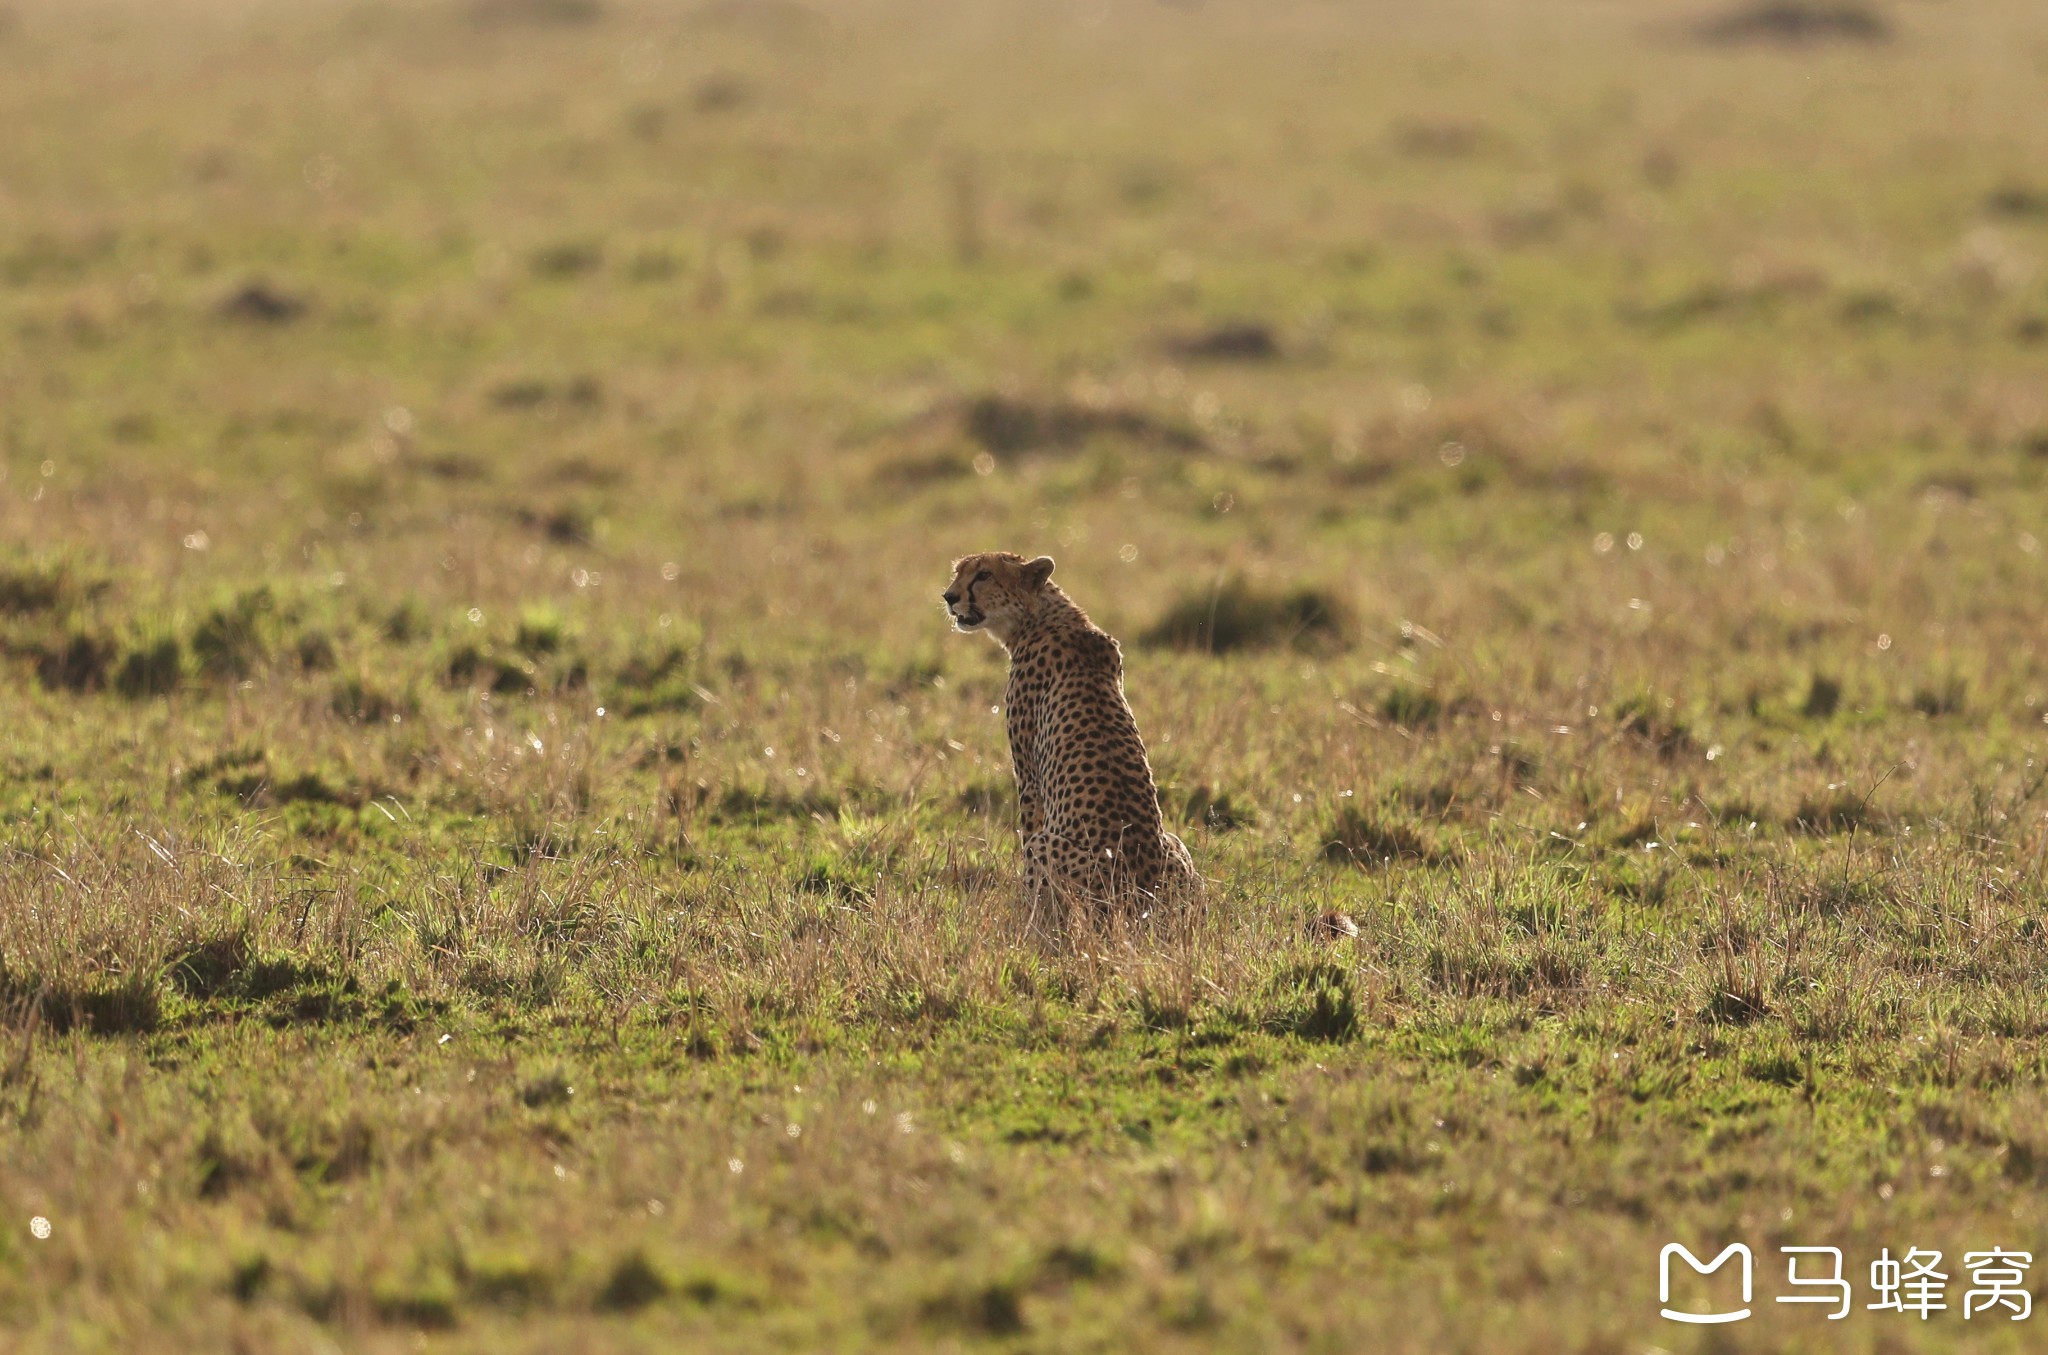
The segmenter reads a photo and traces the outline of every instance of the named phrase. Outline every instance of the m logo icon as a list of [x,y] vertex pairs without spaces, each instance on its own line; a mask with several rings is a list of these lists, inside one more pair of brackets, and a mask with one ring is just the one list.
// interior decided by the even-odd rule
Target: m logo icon
[[[1684,1245],[1673,1243],[1665,1246],[1659,1254],[1661,1315],[1668,1320],[1692,1324],[1717,1324],[1737,1321],[1749,1318],[1753,1286],[1753,1258],[1749,1248],[1741,1243],[1730,1244],[1705,1265]],[[1740,1256],[1741,1296],[1744,1306],[1735,1312],[1691,1313],[1674,1310],[1669,1306],[1671,1297],[1672,1261],[1674,1256],[1681,1257],[1697,1275],[1707,1275],[1719,1270],[1731,1257]]]

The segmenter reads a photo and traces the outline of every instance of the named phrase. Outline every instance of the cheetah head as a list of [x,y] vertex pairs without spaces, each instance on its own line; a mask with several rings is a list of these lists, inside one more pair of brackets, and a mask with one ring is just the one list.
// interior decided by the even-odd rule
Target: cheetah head
[[1055,564],[1049,556],[1028,560],[1011,552],[993,552],[964,556],[954,564],[953,580],[942,596],[955,628],[963,633],[987,629],[1001,641],[1018,625],[1036,612]]

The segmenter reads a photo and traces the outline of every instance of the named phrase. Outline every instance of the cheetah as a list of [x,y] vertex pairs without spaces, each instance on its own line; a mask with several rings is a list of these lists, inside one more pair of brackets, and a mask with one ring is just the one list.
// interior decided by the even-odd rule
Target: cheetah
[[1156,787],[1136,722],[1123,693],[1121,649],[1051,579],[1053,559],[992,552],[962,557],[942,598],[958,632],[987,631],[1011,658],[1004,712],[1019,800],[1025,900],[1031,918],[1063,929],[1084,906],[1099,917],[1115,907],[1147,912],[1151,903],[1192,901],[1203,891],[1190,854],[1179,838],[1163,829]]

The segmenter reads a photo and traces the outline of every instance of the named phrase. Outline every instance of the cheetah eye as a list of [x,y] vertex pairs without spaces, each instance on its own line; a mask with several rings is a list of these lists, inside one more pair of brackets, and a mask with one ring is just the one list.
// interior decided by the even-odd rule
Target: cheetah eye
[[988,579],[992,576],[989,570],[980,570],[975,577],[974,582],[980,582]]

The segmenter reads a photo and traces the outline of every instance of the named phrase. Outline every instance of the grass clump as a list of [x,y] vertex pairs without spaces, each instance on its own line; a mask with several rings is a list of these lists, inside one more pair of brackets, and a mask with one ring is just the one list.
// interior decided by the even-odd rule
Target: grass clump
[[410,698],[388,692],[364,674],[351,674],[334,681],[330,691],[329,708],[340,718],[356,724],[379,724],[402,718],[415,708]]
[[266,659],[272,645],[277,607],[269,588],[259,587],[236,593],[204,613],[192,629],[190,647],[197,669],[207,677],[237,679],[245,676]]
[[238,932],[193,944],[170,958],[164,972],[172,988],[184,997],[200,1001],[240,1000],[263,1001],[299,988],[333,983],[333,975],[322,967],[291,956],[258,952],[246,932]]
[[[1187,789],[1179,798],[1179,817],[1182,822],[1201,825],[1213,832],[1228,832],[1244,828],[1256,822],[1256,813],[1227,791],[1208,783],[1202,783]],[[1009,787],[997,787],[988,792],[985,801],[988,807],[980,812],[992,812],[1012,795]]]
[[518,617],[512,646],[523,654],[535,658],[554,654],[561,650],[566,639],[567,623],[558,610],[550,606],[529,606]]
[[1676,701],[1646,692],[1630,694],[1614,706],[1613,717],[1621,730],[1665,760],[1696,754],[1700,749],[1687,723],[1672,712]]
[[612,683],[611,706],[628,718],[692,710],[703,704],[702,690],[695,680],[695,657],[692,651],[680,646],[670,646],[657,652],[637,655],[619,667]]
[[1330,817],[1322,831],[1322,857],[1330,862],[1371,868],[1402,862],[1436,865],[1446,859],[1425,829],[1407,819],[1394,804],[1376,805],[1349,799]]
[[536,695],[540,684],[540,669],[531,659],[500,654],[487,645],[467,642],[454,646],[443,669],[445,683],[452,687],[482,689],[501,696]]
[[1260,1024],[1270,1031],[1316,1042],[1341,1043],[1356,1037],[1360,1028],[1359,1002],[1354,975],[1343,967],[1325,961],[1309,961],[1288,966],[1276,974],[1266,986],[1259,1011]]
[[466,9],[471,22],[481,28],[527,25],[547,27],[580,27],[596,23],[604,17],[605,9],[600,0],[471,0]]
[[1379,703],[1380,714],[1388,721],[1398,727],[1421,728],[1433,725],[1445,714],[1445,704],[1437,694],[1426,688],[1415,684],[1401,683],[1390,689]]
[[1865,4],[1836,2],[1832,0],[1769,0],[1736,10],[1700,22],[1697,32],[1706,41],[1719,44],[1768,44],[1800,46],[1833,42],[1880,43],[1893,37],[1892,25],[1879,11]]
[[118,646],[108,638],[86,631],[75,630],[51,644],[30,647],[38,682],[47,690],[86,693],[100,691],[108,685],[109,674],[120,654]]
[[1037,452],[1074,451],[1097,438],[1176,451],[1200,450],[1202,438],[1188,429],[1135,409],[1091,406],[1056,400],[1041,401],[987,394],[968,403],[961,418],[965,437],[999,459]]
[[26,617],[57,610],[73,601],[82,592],[71,570],[61,563],[35,560],[0,561],[0,617]]
[[1874,792],[1862,793],[1845,786],[1835,786],[1821,792],[1803,795],[1786,821],[1788,827],[1807,834],[1825,836],[1863,831],[1881,831],[1889,825],[1889,817],[1874,805]]
[[458,1325],[460,1317],[460,1296],[453,1281],[444,1274],[429,1273],[428,1275],[386,1280],[372,1289],[371,1306],[378,1318],[387,1323],[429,1331],[451,1330]]
[[111,687],[122,696],[136,700],[166,695],[178,689],[186,674],[186,652],[183,642],[175,634],[160,632],[155,635],[138,638],[123,655],[111,675]]
[[251,280],[222,298],[216,306],[217,314],[226,320],[261,326],[281,326],[290,324],[304,317],[310,309],[310,303],[303,295],[285,289],[265,280]]
[[1810,720],[1825,720],[1831,718],[1839,708],[1843,693],[1841,683],[1834,678],[1820,673],[1811,675],[1807,691],[1800,707],[1801,715]]
[[1951,717],[1963,713],[1967,705],[1969,682],[1959,675],[1949,675],[1937,681],[1921,685],[1914,690],[1909,704],[1916,713],[1930,718]]
[[1184,361],[1224,361],[1259,362],[1277,360],[1281,355],[1281,345],[1271,326],[1258,321],[1240,320],[1189,333],[1172,336],[1164,345],[1168,353]]
[[160,1028],[164,1015],[163,993],[154,968],[136,965],[74,977],[45,977],[29,973],[13,973],[0,962],[0,1011],[11,1025],[32,1019],[36,1025],[58,1034],[81,1031],[104,1036],[147,1034]]
[[673,1292],[674,1284],[667,1272],[658,1266],[641,1250],[630,1251],[614,1263],[595,1296],[594,1303],[600,1311],[631,1312],[666,1299]]
[[1305,649],[1341,647],[1347,642],[1352,623],[1349,606],[1332,591],[1306,586],[1284,591],[1266,590],[1231,574],[1206,591],[1185,594],[1139,637],[1143,645],[1217,654],[1289,646]]
[[933,1325],[956,1328],[983,1337],[1015,1336],[1025,1330],[1022,1287],[1010,1279],[982,1282],[971,1282],[947,1289],[927,1299],[921,1306],[922,1316]]

